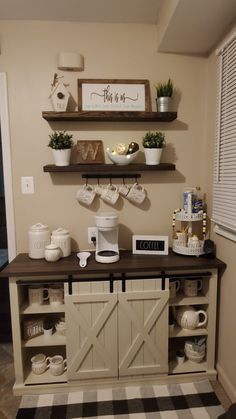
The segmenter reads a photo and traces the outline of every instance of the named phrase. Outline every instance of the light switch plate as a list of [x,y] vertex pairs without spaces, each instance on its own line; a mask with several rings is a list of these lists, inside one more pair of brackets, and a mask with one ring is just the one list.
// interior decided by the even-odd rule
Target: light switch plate
[[22,194],[34,194],[34,178],[31,176],[27,177],[21,177],[21,190]]

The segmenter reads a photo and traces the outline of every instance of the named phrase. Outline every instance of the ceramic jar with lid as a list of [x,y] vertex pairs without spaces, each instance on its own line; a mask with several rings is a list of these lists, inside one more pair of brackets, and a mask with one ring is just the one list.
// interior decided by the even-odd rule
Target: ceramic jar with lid
[[65,229],[60,227],[52,232],[51,241],[51,243],[56,245],[60,247],[62,255],[61,253],[62,258],[63,257],[66,257],[70,255],[71,253],[71,238],[68,230]]
[[44,258],[49,262],[55,262],[60,259],[61,255],[61,251],[60,247],[54,244],[50,244],[45,247]]
[[46,245],[50,244],[51,239],[51,235],[48,226],[40,223],[36,223],[36,224],[30,227],[28,234],[29,256],[30,258],[35,259],[43,259],[44,257],[44,253]]

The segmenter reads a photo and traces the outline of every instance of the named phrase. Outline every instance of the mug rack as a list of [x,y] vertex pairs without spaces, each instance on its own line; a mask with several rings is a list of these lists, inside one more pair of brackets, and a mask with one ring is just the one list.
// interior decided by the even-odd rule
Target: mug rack
[[141,177],[141,174],[110,174],[106,173],[108,174],[83,174],[82,177],[84,179],[114,179],[123,178],[121,179],[129,178],[133,178],[137,180],[137,179]]

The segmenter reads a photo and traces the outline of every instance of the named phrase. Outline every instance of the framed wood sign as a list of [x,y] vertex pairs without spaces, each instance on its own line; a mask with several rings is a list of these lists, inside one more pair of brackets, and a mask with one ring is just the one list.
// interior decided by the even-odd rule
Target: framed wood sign
[[82,164],[101,164],[105,162],[104,151],[103,146],[103,142],[99,140],[78,140],[77,143],[77,163]]
[[133,254],[139,254],[160,255],[168,255],[168,236],[143,235],[133,235],[132,250]]
[[78,111],[128,111],[151,112],[150,86],[148,80],[118,79],[78,79]]

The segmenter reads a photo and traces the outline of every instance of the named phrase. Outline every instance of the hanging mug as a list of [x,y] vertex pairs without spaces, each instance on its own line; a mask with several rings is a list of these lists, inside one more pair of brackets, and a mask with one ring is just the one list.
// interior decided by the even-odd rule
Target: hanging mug
[[79,202],[88,206],[90,206],[92,203],[96,195],[93,186],[86,184],[85,184],[77,191],[76,198]]
[[111,184],[109,184],[104,188],[102,193],[101,196],[102,200],[107,203],[113,205],[115,205],[117,201],[119,198],[119,193],[118,189],[115,185]]
[[130,189],[126,197],[128,200],[136,204],[140,204],[144,201],[146,197],[146,193],[145,190],[141,185],[136,182]]

